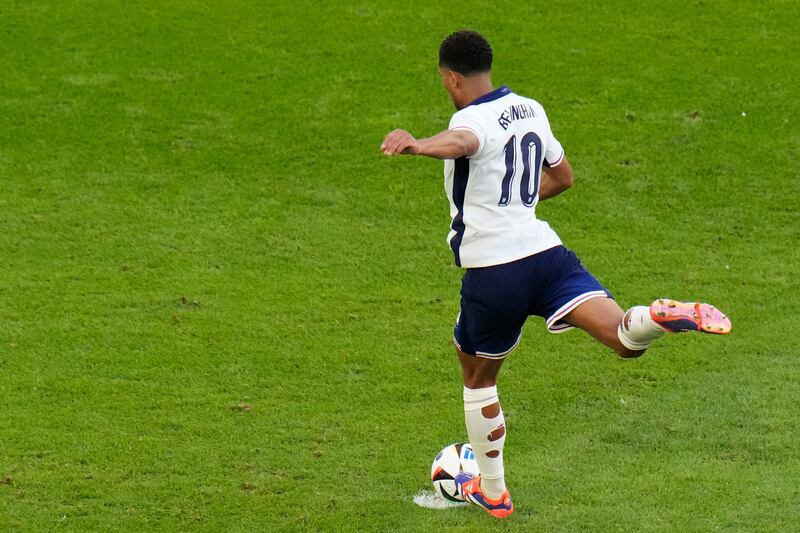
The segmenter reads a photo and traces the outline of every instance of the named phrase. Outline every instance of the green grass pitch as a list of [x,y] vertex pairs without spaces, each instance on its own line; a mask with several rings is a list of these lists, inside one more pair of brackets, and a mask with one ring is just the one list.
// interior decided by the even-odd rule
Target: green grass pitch
[[[0,530],[198,531],[793,531],[800,520],[800,356],[797,321],[800,262],[800,45],[794,1],[546,2],[267,2],[2,0],[0,15]],[[461,276],[444,241],[449,220],[439,161],[383,157],[378,148],[385,133],[398,126],[424,136],[445,128],[453,110],[436,72],[438,43],[462,26],[483,31],[495,49],[494,81],[542,102],[576,172],[575,187],[537,210],[626,308],[660,296],[707,299],[729,313],[735,326],[730,337],[670,336],[637,361],[621,361],[579,331],[553,337],[533,318],[501,375],[500,392],[507,418],[506,470],[517,511],[502,523],[471,507],[437,511],[415,507],[411,497],[428,486],[429,461],[444,444],[465,439],[460,378],[450,339]]]

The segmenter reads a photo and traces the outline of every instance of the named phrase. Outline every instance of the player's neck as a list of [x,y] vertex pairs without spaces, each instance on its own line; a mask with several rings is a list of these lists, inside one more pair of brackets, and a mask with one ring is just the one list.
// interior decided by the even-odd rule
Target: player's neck
[[466,80],[463,86],[462,98],[463,108],[479,98],[493,91],[494,88],[489,74],[472,76]]

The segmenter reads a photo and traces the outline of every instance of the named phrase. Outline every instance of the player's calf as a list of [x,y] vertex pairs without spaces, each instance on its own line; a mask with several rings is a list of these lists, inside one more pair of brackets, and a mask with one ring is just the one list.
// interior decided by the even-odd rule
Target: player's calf
[[626,347],[620,343],[620,345],[614,348],[615,352],[622,358],[627,359],[637,358],[644,354],[646,351],[645,349],[639,350],[633,350]]
[[[587,332],[594,338],[617,353],[622,358],[633,358],[641,356],[649,344],[641,345],[626,339],[619,333],[620,324],[629,317],[631,310],[626,314],[613,298],[592,298],[582,303],[563,318],[566,322]],[[664,332],[659,327],[657,331]]]

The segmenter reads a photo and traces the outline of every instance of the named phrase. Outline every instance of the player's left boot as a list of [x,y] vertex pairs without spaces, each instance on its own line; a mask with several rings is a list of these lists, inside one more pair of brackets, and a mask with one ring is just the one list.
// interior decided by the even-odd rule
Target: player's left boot
[[481,491],[480,484],[481,477],[465,472],[461,472],[455,476],[455,482],[459,492],[463,496],[465,500],[474,504],[483,509],[495,517],[500,518],[506,517],[513,513],[514,509],[509,492],[506,490],[496,499],[490,499]]
[[650,315],[653,321],[667,331],[672,332],[695,331],[714,334],[726,334],[731,332],[732,325],[728,317],[712,305],[706,303],[682,302],[666,299],[659,299],[650,304]]

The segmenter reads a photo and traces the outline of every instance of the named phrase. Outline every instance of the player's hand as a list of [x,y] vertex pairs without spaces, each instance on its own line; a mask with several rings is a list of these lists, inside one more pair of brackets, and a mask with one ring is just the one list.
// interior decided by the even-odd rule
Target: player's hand
[[395,129],[386,136],[381,146],[381,149],[385,155],[390,156],[401,154],[417,155],[420,151],[417,140],[407,131],[400,129]]

